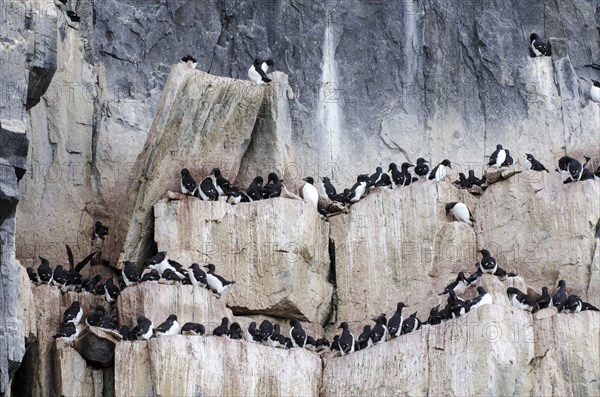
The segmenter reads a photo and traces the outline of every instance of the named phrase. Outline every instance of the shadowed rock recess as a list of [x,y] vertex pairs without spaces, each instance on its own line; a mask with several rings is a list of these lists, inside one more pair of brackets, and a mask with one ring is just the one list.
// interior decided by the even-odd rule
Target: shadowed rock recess
[[[0,396],[192,396],[515,395],[600,396],[600,312],[560,313],[553,307],[533,313],[513,307],[505,291],[512,286],[537,297],[545,285],[553,294],[560,279],[567,281],[567,292],[600,307],[600,183],[598,179],[566,184],[554,168],[560,156],[591,157],[594,170],[600,158],[600,106],[589,99],[590,78],[599,79],[600,51],[595,4],[589,1],[498,3],[423,1],[272,1],[257,11],[255,2],[105,0],[100,2],[67,1],[82,19],[76,27],[52,0],[3,2],[0,29],[4,45],[0,73]],[[281,324],[281,334],[289,336],[290,320],[297,318],[310,336],[332,340],[346,321],[355,337],[384,312],[389,320],[399,301],[406,303],[405,318],[414,312],[425,322],[432,307],[446,304],[447,295],[438,295],[460,270],[471,275],[484,247],[512,277],[482,276],[459,296],[473,300],[482,285],[494,302],[455,318],[342,357],[299,349],[281,349],[210,335],[225,316],[243,326],[266,319]],[[338,189],[354,183],[356,175],[419,157],[430,159],[432,166],[447,157],[454,165],[446,181],[421,181],[395,189],[376,188],[347,211],[325,219],[306,201],[283,197],[232,206],[178,194],[181,168],[188,168],[198,182],[217,165],[229,180],[246,188],[255,175],[276,171],[294,193],[305,176],[330,177]],[[117,279],[124,260],[132,260],[140,270],[144,259],[162,250],[184,266],[213,264],[234,286],[220,297],[199,287],[148,282],[125,288],[112,306],[92,292],[60,292],[57,287],[30,283],[25,266],[39,266],[38,254],[65,266],[64,243],[68,243],[79,259],[98,249],[101,253],[81,273]],[[61,326],[63,312],[77,300],[87,316],[101,304],[119,325],[133,326],[141,313],[157,325],[175,313],[180,324],[197,321],[207,328],[204,336],[163,336],[145,341],[123,341],[117,333],[85,325],[75,342],[52,338]],[[456,187],[457,172],[473,168],[479,176],[498,142],[511,150],[517,165],[488,172],[494,181],[478,196]],[[276,59],[270,85],[259,85],[244,79],[253,57]],[[536,30],[553,44],[553,57],[529,58],[526,39]],[[463,201],[476,221],[472,227],[445,215],[445,203]],[[527,171],[522,165],[525,152],[532,153],[552,172]],[[96,219],[111,227],[104,243],[92,243],[90,235]],[[197,70],[190,69],[177,61],[190,51],[199,60]]]

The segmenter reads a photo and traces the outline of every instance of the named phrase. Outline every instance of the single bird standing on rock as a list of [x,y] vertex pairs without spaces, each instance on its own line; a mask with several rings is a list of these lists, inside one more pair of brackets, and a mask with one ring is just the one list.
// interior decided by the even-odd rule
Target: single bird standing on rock
[[302,189],[302,196],[304,200],[312,204],[316,207],[318,206],[319,196],[317,189],[314,186],[314,179],[310,176],[303,179],[306,183],[304,185]]
[[551,56],[549,44],[548,46],[542,39],[535,33],[530,34],[530,47],[535,57],[547,56]]
[[464,203],[458,202],[451,202],[445,205],[446,216],[451,213],[457,221],[465,223],[472,226],[472,223],[476,221],[474,219],[471,215],[468,209]]
[[268,68],[274,64],[272,59],[265,60],[263,61],[259,59],[255,59],[252,65],[248,71],[248,77],[253,81],[260,85],[268,83],[272,81],[266,74],[268,70]]
[[447,174],[447,168],[452,168],[451,163],[448,159],[444,159],[441,163],[436,166],[431,172],[429,176],[429,180],[434,180],[439,182],[445,178]]

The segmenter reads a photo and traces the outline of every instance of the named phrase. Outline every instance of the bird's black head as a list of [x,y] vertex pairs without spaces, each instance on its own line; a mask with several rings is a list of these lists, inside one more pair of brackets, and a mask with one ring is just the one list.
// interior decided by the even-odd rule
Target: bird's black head
[[303,180],[312,185],[313,183],[314,185],[314,180],[313,178],[309,176],[309,177],[304,178]]
[[254,181],[257,185],[261,186],[264,182],[263,178],[261,177],[263,176],[256,176],[254,179]]
[[366,174],[362,174],[357,177],[357,182],[368,182],[369,178],[370,177]]
[[169,321],[177,321],[177,316],[175,314],[171,314],[167,319]]
[[461,179],[465,179],[466,177],[464,173],[460,172],[459,171],[459,176]]
[[342,322],[338,328],[343,329],[348,329],[348,326],[347,322]]
[[383,314],[379,316],[376,321],[379,325],[380,324],[386,325],[387,324],[387,320],[385,314]]
[[290,319],[289,325],[292,326],[296,326],[296,323],[299,321],[296,319],[292,319],[291,321]]
[[429,162],[423,158],[418,158],[417,161],[417,165],[424,165],[422,164]]
[[565,280],[560,280],[558,284],[558,287],[565,287],[566,283]]
[[414,167],[414,165],[410,163],[406,162],[402,163],[402,166],[401,166],[403,170],[406,170],[411,167]]
[[525,155],[527,160],[529,160],[529,161],[533,160],[534,157],[530,154],[526,153]]
[[181,171],[181,176],[185,176],[190,174],[188,169],[187,168],[183,168]]
[[330,183],[330,178],[326,177],[323,177],[322,180],[324,183]]
[[376,167],[376,172],[378,173],[382,173],[383,171],[382,172],[382,167]]
[[538,33],[532,33],[530,36],[530,41],[533,41],[539,38],[540,37],[536,34]]
[[268,178],[268,182],[276,183],[279,182],[279,178],[277,174],[272,172],[273,173],[269,173]]
[[396,170],[397,169],[397,165],[394,163],[390,163],[389,166],[388,171]]
[[542,293],[545,294],[549,293],[548,292],[548,288],[547,287],[543,287],[542,289]]
[[253,66],[256,67],[260,67],[260,66],[262,62],[260,59],[256,58],[255,58],[253,62]]
[[204,267],[208,269],[210,272],[214,272],[215,270],[215,266],[216,265],[208,263],[210,264],[205,265]]
[[212,169],[211,174],[218,177],[219,175],[220,177],[221,173],[220,169],[215,167],[215,168]]
[[479,251],[483,256],[484,257],[489,256],[490,254],[488,250],[483,249]]
[[229,321],[230,320],[226,317],[223,317],[222,320],[222,325],[228,325]]
[[475,175],[474,172],[474,170],[469,170],[468,173],[470,177]]
[[446,159],[444,159],[441,164],[447,167],[451,168],[451,164],[450,160]]
[[407,307],[407,305],[406,304],[402,302],[398,302],[397,305],[397,310],[399,310],[405,307]]
[[458,202],[450,202],[445,205],[445,210],[447,216],[452,209],[457,203]]
[[501,144],[497,144],[496,149],[499,150],[503,150],[503,146]]

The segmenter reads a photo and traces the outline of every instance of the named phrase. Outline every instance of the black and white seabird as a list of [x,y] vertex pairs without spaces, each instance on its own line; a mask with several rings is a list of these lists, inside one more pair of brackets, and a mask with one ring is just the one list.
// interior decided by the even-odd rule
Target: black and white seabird
[[[466,177],[464,173],[460,172],[459,174],[459,178],[458,185],[463,189],[467,189],[471,188],[473,184],[470,182],[469,178]],[[457,183],[456,181],[455,184]]]
[[229,327],[228,329],[229,320],[227,317],[223,317],[222,320],[221,325],[217,326],[213,331],[212,334],[215,336],[228,336],[229,334]]
[[239,340],[243,339],[243,332],[239,323],[235,322],[233,322],[230,327],[229,330],[228,336],[230,339]]
[[38,284],[39,282],[39,280],[37,272],[31,267],[27,267],[26,269],[28,274],[28,276],[31,282],[35,283],[33,284]]
[[399,170],[397,165],[394,163],[390,163],[388,169],[388,170],[391,180],[395,186],[403,186],[404,184],[404,175],[401,170]]
[[260,200],[263,198],[263,178],[260,176],[256,176],[246,191],[248,195],[253,201]]
[[181,62],[185,64],[188,67],[192,69],[196,69],[197,65],[197,60],[190,55],[189,54],[181,58]]
[[52,268],[51,268],[48,260],[40,256],[41,263],[37,270],[38,276],[41,283],[45,283],[50,284],[52,280],[53,272]]
[[317,346],[316,343],[315,339],[309,335],[307,335],[305,347],[308,350],[312,351],[316,351]]
[[373,345],[382,343],[386,341],[388,333],[387,320],[384,313],[377,318],[375,326],[373,326],[370,337],[373,343]]
[[540,310],[548,308],[553,306],[552,298],[550,295],[547,287],[543,287],[542,290],[542,294],[535,304],[535,311]]
[[109,227],[102,224],[103,223],[99,220],[95,222],[94,227],[92,234],[92,240],[98,243],[99,242],[104,241],[104,240],[108,234],[109,230]]
[[456,293],[452,290],[451,290],[447,299],[447,304],[446,308],[451,319],[452,318],[456,318],[463,315],[470,310],[469,308],[464,300],[456,295]]
[[57,333],[57,334],[53,335],[54,340],[55,339],[60,338],[65,338],[68,340],[66,341],[71,341],[75,339],[76,338],[78,333],[75,324],[74,324],[70,322],[61,327]]
[[266,74],[270,66],[273,66],[273,60],[270,59],[266,60],[255,59],[252,65],[248,71],[248,77],[253,81],[260,85],[268,83],[272,81]]
[[99,326],[101,325],[104,318],[107,314],[105,309],[102,305],[97,305],[93,313],[92,314],[88,315],[85,321],[85,323],[89,326]]
[[496,260],[490,255],[489,251],[485,250],[483,250],[478,251],[482,254],[482,258],[479,263],[479,269],[484,273],[494,274],[496,270],[497,266]]
[[579,296],[575,295],[569,295],[565,303],[563,311],[567,313],[578,313],[582,311],[583,302]]
[[205,329],[204,325],[199,323],[188,322],[183,325],[181,329],[181,333],[184,335],[191,335],[189,336],[198,335],[202,335],[205,333]]
[[383,173],[384,175],[382,167],[376,167],[376,171],[369,178],[369,180],[367,184],[367,187],[374,187],[381,180]]
[[595,102],[600,103],[600,82],[597,81],[592,79],[592,85],[590,88],[590,96]]
[[439,305],[430,310],[430,314],[427,321],[426,320],[426,324],[432,325],[436,325],[441,323],[442,321],[442,317],[439,313]]
[[406,186],[410,185],[413,181],[413,177],[408,169],[412,167],[414,167],[414,165],[407,162],[403,162],[401,166],[401,171],[403,178],[403,185]]
[[331,350],[330,349],[330,342],[325,338],[318,338],[316,342],[316,352],[319,353],[323,352]]
[[510,151],[507,149],[505,149],[506,154],[506,158],[505,160],[502,164],[503,167],[511,166],[514,164],[514,160],[510,154]]
[[206,273],[206,278],[208,286],[212,291],[220,296],[224,293],[230,288],[231,288],[236,281],[229,281],[221,276],[214,273],[215,269],[215,264],[208,264],[208,265],[203,266],[209,270]]
[[82,309],[79,301],[74,301],[70,306],[70,307],[66,309],[63,315],[63,324],[72,323],[75,325],[79,324],[83,316],[83,309]]
[[474,170],[469,170],[468,173],[469,175],[467,179],[471,185],[476,186],[474,185],[481,186],[484,182],[485,184],[485,176],[481,179],[477,178],[475,175],[475,174]]
[[559,290],[553,295],[552,300],[554,306],[557,307],[558,311],[561,312],[563,311],[565,305],[568,298],[566,290],[566,284],[565,280],[560,280],[558,284],[558,286]]
[[501,144],[498,144],[495,151],[491,155],[489,160],[488,165],[489,166],[501,167],[502,165],[505,161],[507,157],[506,151],[503,148]]
[[443,295],[449,293],[450,291],[454,291],[456,293],[460,292],[467,288],[470,284],[466,277],[465,278],[464,272],[459,272],[459,273],[456,279],[451,283],[447,285],[442,293],[438,294],[439,295]]
[[342,333],[338,339],[338,343],[341,355],[343,355],[354,352],[355,348],[355,339],[351,332],[349,331],[347,322],[342,322],[339,328],[343,329]]
[[534,300],[526,294],[514,287],[508,287],[507,290],[507,294],[509,299],[514,306],[520,309],[528,311],[532,311],[534,304]]
[[418,312],[415,312],[412,314],[403,322],[402,327],[401,335],[407,334],[413,332],[417,330],[421,327],[422,323],[416,316]]
[[457,221],[467,223],[465,224],[471,225],[475,221],[465,204],[460,202],[450,202],[445,205],[446,216],[451,213]]
[[268,174],[267,182],[263,188],[263,198],[273,198],[280,197],[283,186],[283,184],[279,177],[276,173],[272,172]]
[[260,342],[262,341],[262,337],[258,331],[256,327],[256,322],[252,321],[248,326],[247,330],[244,334],[244,339],[248,342],[255,343]]
[[335,188],[331,182],[329,177],[323,177],[322,180],[322,186],[326,196],[331,200],[334,201],[336,200],[337,193]]
[[359,350],[361,350],[372,346],[373,342],[370,336],[372,331],[370,325],[365,325],[362,332],[359,336],[357,340],[357,345]]
[[[273,330],[270,336],[267,338],[266,343],[268,346],[278,348],[284,348],[286,344],[285,339],[285,338],[280,332],[280,325],[277,323],[273,325]],[[290,332],[291,334],[291,329]]]
[[152,269],[148,272],[147,272],[142,276],[141,281],[142,282],[152,281],[155,282],[159,281],[161,277],[159,273],[156,269]]
[[365,174],[362,174],[357,177],[357,181],[351,189],[348,196],[345,200],[348,203],[355,203],[359,201],[366,193],[367,189],[367,185],[369,178],[369,176]]
[[65,285],[67,277],[62,265],[57,265],[53,272],[52,279],[52,284],[60,288],[61,288]]
[[231,183],[227,179],[223,177],[219,168],[213,168],[211,174],[210,174],[213,180],[213,183],[217,191],[220,196],[227,196],[231,188]]
[[192,285],[202,287],[207,287],[207,281],[206,274],[200,267],[198,263],[193,263],[190,267],[191,271],[188,271],[188,272],[190,279]]
[[178,275],[173,269],[169,268],[168,268],[163,271],[163,272],[161,276],[162,279],[164,279],[166,284],[171,285],[175,285],[180,283],[181,279]]
[[447,168],[452,168],[451,163],[448,159],[444,159],[441,163],[436,166],[431,172],[429,176],[429,180],[441,181],[442,180],[446,177],[447,173]]
[[557,172],[564,171],[568,174],[572,181],[579,181],[582,175],[583,166],[579,161],[575,159],[568,156],[564,156],[559,159]]
[[265,319],[260,323],[258,333],[262,342],[267,343],[268,338],[273,334],[274,330],[274,326],[270,321]]
[[191,175],[188,169],[184,168],[180,171],[181,175],[181,179],[180,186],[182,195],[183,194],[194,196],[196,195],[197,187],[196,181],[194,179]]
[[306,344],[307,340],[307,335],[299,321],[297,319],[293,319],[289,322],[292,327],[289,332],[290,338],[294,347],[304,348]]
[[153,324],[151,320],[141,315],[137,319],[137,327],[136,338],[139,340],[147,340],[151,338],[153,334]]
[[138,273],[134,265],[131,261],[125,261],[124,266],[122,270],[122,278],[124,282],[127,287],[131,287],[139,282],[139,278]]
[[243,202],[250,202],[252,201],[248,194],[238,187],[234,186],[231,186],[227,195],[227,203],[235,205],[239,204]]
[[540,162],[531,154],[526,153],[526,158],[530,165],[530,169],[536,171],[544,171],[549,172],[541,162]]
[[177,317],[174,313],[168,316],[167,320],[154,329],[154,334],[157,336],[161,336],[178,335],[181,331],[181,327],[177,321]]
[[532,33],[530,36],[530,48],[533,53],[535,57],[546,56],[550,56],[550,49],[548,45],[536,34],[538,33]]
[[319,198],[319,194],[317,190],[314,186],[314,179],[310,176],[303,179],[306,182],[302,188],[302,196],[304,200],[312,204],[316,207],[318,206]]
[[391,338],[398,337],[401,333],[403,320],[402,309],[407,306],[402,302],[397,302],[397,308],[395,312],[388,322],[387,326]]
[[115,303],[120,293],[120,289],[116,286],[111,278],[110,278],[105,282],[104,289],[104,296],[107,302],[111,304]]
[[80,17],[78,14],[71,10],[67,10],[66,13],[69,18],[72,21],[70,22],[79,23],[80,21]]
[[427,176],[429,172],[429,166],[427,165],[428,161],[423,158],[418,158],[416,164],[414,171],[415,169],[415,174],[421,179],[427,179]]
[[215,186],[211,177],[205,177],[202,181],[198,190],[197,189],[197,194],[202,200],[207,201],[218,201],[219,194]]
[[478,295],[469,302],[469,310],[473,310],[484,305],[493,303],[492,302],[492,298],[490,294],[486,292],[486,290],[481,286],[477,287]]

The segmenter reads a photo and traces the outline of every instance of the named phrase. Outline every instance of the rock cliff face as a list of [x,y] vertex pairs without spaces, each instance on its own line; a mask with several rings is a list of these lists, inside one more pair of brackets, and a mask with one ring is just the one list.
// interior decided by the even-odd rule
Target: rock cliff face
[[[83,18],[74,25],[52,0],[3,2],[0,29],[5,44],[0,68],[0,395],[274,395],[423,394],[436,395],[521,394],[538,395],[600,395],[600,319],[598,313],[559,314],[550,309],[533,315],[512,307],[505,296],[508,285],[539,295],[542,285],[553,289],[559,279],[566,279],[568,290],[595,305],[600,305],[600,183],[596,180],[563,185],[559,174],[515,170],[477,197],[450,184],[457,172],[473,168],[479,174],[497,142],[511,149],[517,162],[530,151],[550,169],[561,155],[599,158],[600,107],[588,98],[589,84],[600,66],[600,48],[593,2],[578,0],[563,6],[550,1],[505,5],[433,1],[272,2],[257,11],[255,2],[201,2],[180,0],[149,4],[136,1],[67,2]],[[64,263],[64,243],[70,244],[79,258],[100,247],[102,259],[118,269],[125,258],[139,262],[158,249],[184,264],[214,262],[221,273],[237,283],[222,299],[191,286],[145,284],[125,289],[111,312],[121,325],[130,325],[143,312],[157,324],[174,312],[183,321],[202,321],[210,332],[224,315],[244,325],[267,318],[281,322],[287,335],[289,318],[299,319],[312,336],[331,338],[345,320],[355,335],[379,313],[392,314],[397,301],[405,301],[424,321],[430,308],[446,300],[437,296],[459,271],[473,272],[478,249],[489,248],[502,268],[520,275],[505,282],[488,275],[478,281],[493,295],[494,303],[460,318],[342,358],[295,349],[282,350],[214,337],[165,337],[144,342],[117,342],[114,364],[102,369],[87,361],[71,344],[53,340],[62,312],[76,299],[88,314],[104,298],[86,293],[62,294],[54,287],[31,285],[23,268],[42,254],[53,264]],[[330,176],[337,187],[352,184],[356,175],[390,163],[419,158],[452,159],[454,171],[445,182],[419,182],[405,188],[376,190],[345,213],[324,221],[313,207],[300,200],[282,198],[236,206],[165,194],[178,189],[180,168],[186,167],[199,177],[219,165],[227,178],[246,187],[254,175],[277,171],[293,192],[302,176]],[[276,71],[269,87],[243,81],[253,57],[274,57]],[[553,43],[553,57],[528,58],[527,37],[535,30]],[[473,228],[444,215],[445,202],[464,201],[477,221]],[[111,226],[105,245],[92,247],[90,232],[95,219]],[[188,52],[200,59],[197,71],[175,63]],[[476,295],[472,286],[464,296]]]

